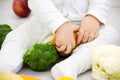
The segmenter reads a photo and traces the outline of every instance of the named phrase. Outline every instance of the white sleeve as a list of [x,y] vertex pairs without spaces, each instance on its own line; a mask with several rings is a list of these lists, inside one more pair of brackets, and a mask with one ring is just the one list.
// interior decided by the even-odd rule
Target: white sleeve
[[111,6],[111,0],[90,0],[89,6],[87,14],[90,14],[94,16],[100,21],[104,24],[106,23],[106,18],[108,14],[108,12]]
[[30,9],[31,9],[33,14],[36,18],[39,23],[41,23],[42,26],[48,27],[50,31],[54,33],[58,27],[62,25],[63,23],[67,21],[67,19],[63,17],[59,10],[57,10],[57,9],[51,0],[29,0],[28,4],[29,4]]

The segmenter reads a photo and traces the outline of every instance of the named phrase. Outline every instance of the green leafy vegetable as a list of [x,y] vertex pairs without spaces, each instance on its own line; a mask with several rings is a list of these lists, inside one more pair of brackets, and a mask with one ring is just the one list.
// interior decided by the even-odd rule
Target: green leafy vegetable
[[0,49],[1,47],[3,42],[7,34],[11,31],[12,31],[11,27],[9,25],[5,24],[1,25],[0,26]]
[[34,70],[39,71],[44,71],[49,69],[55,64],[58,59],[58,56],[57,51],[55,47],[55,46],[52,45],[47,43],[45,44],[41,44],[43,43],[39,44],[34,44],[31,50],[28,50],[24,55],[23,59],[26,64],[28,64],[29,67]]

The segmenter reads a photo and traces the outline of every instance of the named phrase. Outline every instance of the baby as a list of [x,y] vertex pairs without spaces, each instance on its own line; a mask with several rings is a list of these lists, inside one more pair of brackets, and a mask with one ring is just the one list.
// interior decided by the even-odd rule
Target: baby
[[[113,44],[117,45],[118,43],[119,38],[118,34],[114,29],[114,28],[109,25],[106,20],[110,5],[111,0],[28,0],[29,2],[29,6],[32,11],[32,18],[14,30],[8,34],[2,46],[0,54],[0,71],[14,72],[14,73],[18,72],[21,68],[23,64],[23,56],[24,52],[28,49],[34,44],[40,42],[38,43],[46,42],[50,41],[52,35],[50,34],[55,34],[56,36],[56,49],[61,53],[65,54],[69,54],[71,51],[76,45],[77,44],[78,46],[74,49],[73,53],[69,57],[53,66],[51,70],[51,73],[54,79],[67,76],[72,78],[75,80],[77,80],[77,75],[84,72],[89,69],[91,69],[91,61],[92,49],[97,46],[100,45],[109,44]],[[77,41],[74,40],[74,32],[77,32]]]

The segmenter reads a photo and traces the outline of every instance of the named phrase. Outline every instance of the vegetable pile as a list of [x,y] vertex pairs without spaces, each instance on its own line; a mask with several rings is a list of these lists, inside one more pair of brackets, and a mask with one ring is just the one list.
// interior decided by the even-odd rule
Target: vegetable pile
[[11,27],[9,25],[5,24],[1,25],[0,26],[0,49],[1,47],[3,42],[7,34],[11,31],[12,31]]
[[92,67],[93,73],[93,77],[98,80],[120,80],[120,47],[113,45],[103,45],[105,46],[100,46],[94,49],[92,60]]
[[43,44],[43,43],[39,44],[34,44],[31,50],[29,50],[25,53],[23,58],[24,62],[25,63],[32,69],[38,71],[44,71],[49,69],[57,62],[58,58],[57,50],[56,50],[55,46],[48,43]]

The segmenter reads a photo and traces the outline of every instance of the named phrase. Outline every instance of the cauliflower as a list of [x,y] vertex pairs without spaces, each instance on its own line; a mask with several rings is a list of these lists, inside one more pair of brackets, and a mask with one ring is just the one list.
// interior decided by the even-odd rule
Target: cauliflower
[[11,27],[10,26],[6,24],[2,24],[1,26],[0,24],[0,49],[1,47],[3,42],[7,34],[11,31],[12,31]]
[[54,45],[53,45],[46,43],[45,44],[41,43],[42,44],[34,44],[31,50],[28,50],[24,55],[23,59],[26,64],[28,64],[29,67],[34,70],[39,71],[44,71],[49,69],[57,62],[58,56],[57,51]]
[[92,70],[93,74],[92,72],[94,78],[98,80],[120,80],[120,47],[113,45],[105,45],[97,47],[96,47],[93,52],[92,61]]

